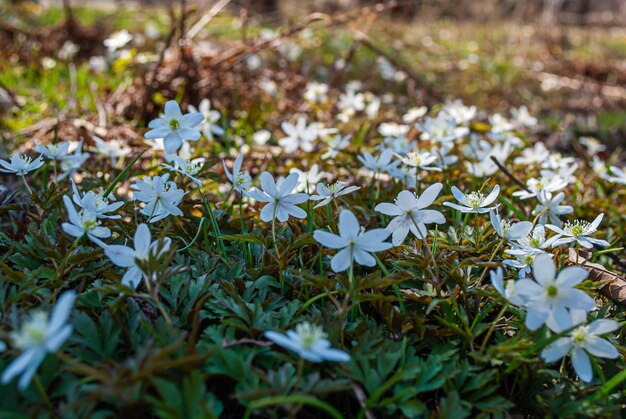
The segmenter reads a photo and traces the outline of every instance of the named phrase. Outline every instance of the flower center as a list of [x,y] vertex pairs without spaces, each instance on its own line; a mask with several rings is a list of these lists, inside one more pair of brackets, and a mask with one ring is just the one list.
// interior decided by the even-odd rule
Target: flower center
[[180,126],[180,122],[176,119],[170,119],[169,124],[170,128],[174,130],[178,129]]
[[95,228],[98,224],[99,223],[95,220],[85,220],[83,223],[83,225],[86,231],[90,231]]
[[48,316],[45,312],[37,311],[31,315],[31,316],[25,323],[19,332],[15,332],[11,334],[12,339],[14,344],[17,348],[24,349],[43,344],[45,342],[48,318]]
[[579,225],[575,225],[577,226],[572,227],[571,231],[573,235],[578,236],[580,236],[583,232],[583,228]]
[[467,196],[467,203],[468,201],[470,207],[474,209],[475,209],[479,208],[484,199],[484,197],[482,193],[478,192],[473,192],[468,195]]
[[546,292],[548,296],[548,297],[553,298],[557,296],[558,292],[558,287],[555,285],[550,285],[546,288]]
[[296,326],[296,331],[301,339],[301,343],[304,348],[311,348],[319,339],[323,339],[327,336],[320,327],[313,325],[309,323],[303,323]]

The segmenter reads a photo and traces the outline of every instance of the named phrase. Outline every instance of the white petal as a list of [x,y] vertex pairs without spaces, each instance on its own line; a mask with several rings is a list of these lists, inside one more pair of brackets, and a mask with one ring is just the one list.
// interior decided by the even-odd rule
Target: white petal
[[573,365],[576,372],[582,381],[589,382],[593,379],[593,374],[591,364],[588,356],[583,349],[579,348],[575,348],[572,352],[572,357],[571,355]]
[[321,244],[326,247],[333,249],[339,249],[348,246],[348,242],[343,238],[335,234],[321,230],[316,230],[313,234],[314,239]]

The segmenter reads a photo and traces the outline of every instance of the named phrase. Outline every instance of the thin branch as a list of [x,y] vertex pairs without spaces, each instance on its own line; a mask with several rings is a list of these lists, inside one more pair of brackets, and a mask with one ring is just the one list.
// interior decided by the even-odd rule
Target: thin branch
[[502,172],[511,180],[524,190],[528,192],[531,192],[525,185],[512,174],[499,162],[495,156],[490,156],[491,160],[495,163],[500,170]]

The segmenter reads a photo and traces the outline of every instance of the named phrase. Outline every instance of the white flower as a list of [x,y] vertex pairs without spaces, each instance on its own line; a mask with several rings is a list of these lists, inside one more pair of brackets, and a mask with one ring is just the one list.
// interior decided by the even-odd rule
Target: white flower
[[567,181],[558,175],[548,177],[542,177],[539,179],[531,178],[527,181],[526,186],[528,190],[515,191],[512,195],[521,199],[527,199],[532,197],[536,197],[542,193],[550,193],[555,192],[567,187]]
[[269,131],[265,130],[260,130],[256,132],[252,135],[252,139],[256,144],[260,145],[264,145],[268,142],[271,137],[271,133]]
[[533,148],[527,148],[522,151],[522,155],[514,159],[514,164],[527,165],[537,165],[542,163],[549,158],[550,154],[549,150],[545,146],[542,142],[536,142]]
[[451,188],[454,198],[462,205],[454,204],[456,203],[445,202],[443,205],[450,207],[464,213],[486,213],[498,206],[488,206],[495,201],[499,194],[500,188],[497,184],[486,197],[480,192],[472,192],[466,195],[455,186]]
[[61,142],[63,143],[51,144],[45,146],[41,144],[37,144],[32,148],[38,152],[45,157],[50,160],[61,160],[66,158],[69,150],[70,144],[69,142]]
[[348,89],[345,93],[341,94],[337,106],[343,113],[347,113],[349,115],[353,115],[355,112],[365,110],[365,96],[361,93],[357,93],[353,90]]
[[118,219],[122,216],[113,214],[112,216],[107,213],[116,211],[125,204],[122,202],[114,202],[110,203],[111,195],[104,196],[104,191],[97,192],[90,191],[82,195],[78,189],[76,183],[71,179],[73,193],[72,198],[73,202],[82,209],[95,213],[96,218]]
[[361,188],[357,186],[347,186],[347,183],[339,181],[332,185],[325,185],[322,183],[317,183],[316,189],[317,195],[310,195],[310,200],[315,201],[321,201],[313,207],[318,208],[325,205],[329,204],[332,200],[336,198],[353,192]]
[[40,157],[33,159],[24,155],[13,155],[9,161],[0,160],[0,172],[9,173],[13,173],[17,175],[23,176],[30,172],[35,170],[42,166],[44,163],[43,159]]
[[71,200],[68,196],[62,196],[68,213],[69,224],[68,222],[62,223],[62,228],[65,233],[77,238],[82,237],[85,235],[95,243],[102,247],[106,246],[100,239],[111,237],[111,231],[106,227],[100,226],[95,212],[91,210],[83,209],[79,214],[76,210]]
[[398,137],[405,136],[408,132],[410,128],[408,125],[404,125],[391,122],[386,122],[379,125],[378,131],[382,136],[387,137]]
[[229,181],[232,183],[235,190],[244,195],[250,188],[251,182],[251,177],[245,172],[241,172],[241,167],[243,159],[243,154],[240,154],[235,161],[232,169],[232,173],[228,170],[223,160],[222,162],[225,174]]
[[409,124],[413,123],[418,119],[425,115],[427,113],[427,109],[426,105],[421,107],[415,107],[411,108],[403,115],[402,119],[404,123]]
[[610,174],[608,174],[605,178],[611,182],[618,183],[626,185],[626,169],[617,167],[618,166],[611,166],[609,169]]
[[191,112],[203,114],[204,119],[198,128],[208,140],[213,140],[213,135],[223,136],[225,132],[223,128],[217,124],[222,116],[219,111],[211,109],[211,104],[210,100],[205,98],[200,103],[198,109],[197,109],[192,105],[187,106]]
[[528,236],[533,227],[532,222],[524,221],[512,224],[506,220],[502,220],[499,214],[495,210],[490,210],[490,221],[496,232],[501,238],[508,240],[520,240]]
[[502,133],[514,129],[514,125],[510,121],[500,114],[496,113],[489,117],[489,122],[491,126],[491,131],[495,133]]
[[337,135],[325,141],[328,145],[328,150],[320,157],[323,159],[335,158],[339,152],[349,146],[350,144],[351,135],[347,135],[342,137],[341,135]]
[[179,189],[174,181],[168,181],[169,173],[164,175],[151,177],[147,176],[137,181],[131,186],[134,190],[133,197],[147,204],[141,209],[141,213],[149,217],[149,222],[152,223],[163,219],[170,215],[180,216],[184,214],[178,207],[185,193],[183,190]]
[[340,350],[331,348],[325,334],[320,327],[305,322],[296,326],[296,330],[289,330],[285,335],[272,331],[265,332],[264,335],[275,343],[289,350],[296,352],[302,358],[309,361],[318,363],[323,361],[346,362],[350,361],[350,355]]
[[536,253],[544,253],[545,243],[546,242],[545,229],[543,225],[539,224],[534,227],[531,234],[527,235],[527,236],[517,240],[519,247],[528,251]]
[[123,160],[125,156],[126,156],[132,152],[132,148],[130,147],[120,140],[112,140],[106,141],[96,136],[92,136],[96,144],[96,152],[102,155],[110,158],[113,165],[116,166],[118,162],[118,158]]
[[[520,247],[509,249],[505,250],[505,253],[511,255],[515,257],[515,259],[508,259],[501,261],[504,265],[512,267],[518,269],[518,275],[520,279],[525,277],[530,274],[532,265],[536,258],[539,253],[535,251]],[[548,255],[552,257],[551,253]]]
[[546,224],[549,220],[552,224],[560,227],[562,223],[559,216],[573,213],[573,207],[568,205],[559,205],[565,198],[565,194],[562,192],[554,196],[548,192],[543,192],[536,196],[539,202],[531,214],[536,215],[540,215],[538,221],[539,224]]
[[313,235],[314,239],[324,246],[333,249],[342,249],[331,259],[331,269],[337,273],[347,270],[352,264],[354,260],[359,264],[371,267],[376,264],[374,257],[370,255],[370,252],[377,252],[387,250],[392,247],[392,243],[384,242],[391,232],[385,229],[379,228],[366,231],[362,230],[356,217],[350,210],[342,210],[340,214],[338,226],[339,230],[339,235],[334,234],[323,230],[316,230]]
[[583,310],[590,311],[595,307],[594,300],[583,291],[573,288],[588,276],[587,270],[578,266],[565,268],[557,274],[555,265],[550,254],[541,254],[536,257],[532,265],[534,281],[529,279],[522,279],[517,282],[516,287],[519,294],[528,301],[526,325],[530,330],[535,330],[545,323],[551,330],[558,331],[565,329],[571,321],[568,310]]
[[591,137],[580,137],[579,142],[587,148],[588,153],[592,156],[596,156],[598,153],[606,151],[606,146],[596,139]]
[[445,218],[441,212],[434,210],[425,209],[434,202],[443,187],[442,183],[436,183],[428,187],[420,197],[409,191],[401,191],[396,198],[395,204],[389,203],[384,203],[378,204],[375,208],[376,211],[394,217],[386,228],[392,235],[392,245],[397,246],[403,243],[410,230],[418,239],[424,239],[427,235],[427,231],[426,224],[434,223],[441,224],[445,223]]
[[562,229],[554,225],[548,224],[545,227],[557,233],[557,235],[546,241],[545,245],[554,247],[574,242],[586,248],[591,249],[594,245],[605,246],[605,247],[611,245],[607,241],[590,237],[589,236],[595,233],[599,225],[603,218],[604,214],[602,212],[591,224],[585,221],[577,220],[573,223],[567,222]]
[[328,91],[329,89],[327,84],[321,83],[314,81],[312,81],[307,83],[304,95],[305,100],[312,103],[318,103],[326,101]]
[[115,265],[128,269],[122,279],[122,284],[135,289],[141,281],[144,274],[139,266],[136,262],[146,262],[151,254],[155,255],[158,258],[169,250],[171,243],[171,238],[164,238],[160,244],[158,241],[151,242],[151,234],[148,225],[144,224],[140,224],[137,229],[134,236],[134,249],[130,247],[121,245],[109,245],[104,248],[105,253]]
[[376,157],[372,156],[369,152],[366,152],[361,155],[357,156],[357,158],[366,168],[375,173],[387,172],[393,167],[397,166],[398,162],[392,162],[393,155],[393,151],[389,149],[385,150]]
[[467,161],[465,162],[466,170],[472,175],[476,177],[487,177],[492,175],[498,171],[498,167],[491,157],[496,158],[500,163],[504,163],[508,158],[512,151],[510,143],[503,143],[493,146],[486,154],[479,156],[479,162],[477,163]]
[[559,338],[543,350],[541,354],[542,358],[548,363],[554,362],[571,353],[572,363],[575,371],[582,381],[589,382],[593,379],[593,372],[588,353],[596,357],[613,359],[618,357],[619,353],[615,347],[608,341],[599,336],[620,329],[620,324],[612,320],[604,319],[593,321],[588,325],[582,325],[570,332],[567,336]]
[[85,163],[90,156],[90,154],[82,151],[82,146],[83,144],[81,140],[77,145],[73,153],[69,155],[61,161],[61,169],[62,173],[57,177],[57,181],[73,176]]
[[496,271],[490,270],[490,276],[491,282],[495,289],[507,300],[512,304],[519,306],[523,306],[526,301],[517,292],[516,286],[514,280],[507,280],[505,285],[504,280],[503,269],[499,266]]
[[14,331],[11,335],[14,347],[21,350],[21,355],[16,358],[4,371],[1,378],[2,384],[7,384],[16,376],[21,375],[18,386],[22,391],[27,388],[35,372],[48,353],[56,352],[72,333],[73,329],[68,321],[76,296],[75,291],[67,291],[59,296],[50,317],[45,312],[37,311],[31,314],[28,320],[23,323],[19,331]]
[[109,52],[112,52],[123,47],[132,40],[133,36],[125,29],[124,30],[118,31],[114,33],[108,38],[103,41],[104,44],[107,48]]
[[522,106],[518,108],[512,108],[511,112],[514,122],[515,127],[532,127],[537,125],[537,118],[533,117],[529,112],[527,106]]
[[437,156],[434,155],[427,151],[418,152],[409,152],[406,156],[401,158],[403,164],[411,167],[415,167],[419,168],[423,170],[440,170],[436,167],[430,166],[438,160]]
[[166,153],[174,153],[180,148],[185,140],[196,141],[202,136],[196,127],[203,122],[204,116],[198,112],[188,113],[183,115],[177,101],[170,100],[165,104],[164,115],[159,118],[152,120],[148,125],[151,130],[145,133],[145,138],[150,139],[154,139],[163,138],[163,144]]
[[309,171],[305,172],[299,169],[295,168],[290,169],[290,173],[296,173],[299,175],[298,179],[298,183],[295,188],[295,192],[309,192],[309,188],[321,181],[327,174],[327,173],[319,170],[319,164],[314,164]]
[[425,119],[423,124],[417,124],[415,125],[421,133],[421,138],[425,140],[431,140],[441,142],[453,141],[468,134],[469,133],[469,129],[465,127],[458,127],[454,119],[452,119],[442,112],[440,112],[435,119],[428,117]]
[[299,175],[296,173],[292,173],[278,186],[271,175],[268,171],[261,174],[261,184],[264,191],[254,188],[247,192],[249,196],[258,201],[267,203],[261,211],[260,215],[263,222],[270,222],[275,218],[282,222],[288,221],[289,216],[302,219],[306,217],[306,211],[296,206],[308,200],[308,195],[304,193],[291,193],[298,183]]
[[319,127],[315,122],[308,125],[304,117],[299,117],[295,125],[288,122],[284,122],[280,125],[287,136],[277,141],[283,147],[285,152],[290,153],[297,150],[301,150],[308,153],[314,150],[314,142],[318,136]]
[[464,105],[460,99],[458,99],[453,102],[449,102],[442,108],[441,113],[451,118],[457,125],[461,125],[466,124],[472,120],[476,116],[477,112],[477,108],[474,106],[469,107]]
[[202,181],[196,177],[195,177],[200,171],[204,165],[206,159],[202,158],[197,158],[192,160],[188,160],[177,156],[174,160],[174,165],[162,164],[162,166],[168,169],[182,174],[188,177],[199,186],[202,186]]

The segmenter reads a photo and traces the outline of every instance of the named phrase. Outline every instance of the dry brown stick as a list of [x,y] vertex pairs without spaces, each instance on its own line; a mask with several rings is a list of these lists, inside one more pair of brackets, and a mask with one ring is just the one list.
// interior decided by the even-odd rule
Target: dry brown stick
[[500,171],[504,173],[507,177],[523,189],[528,192],[531,192],[525,185],[512,174],[499,162],[495,156],[490,156],[491,160],[496,164]]

